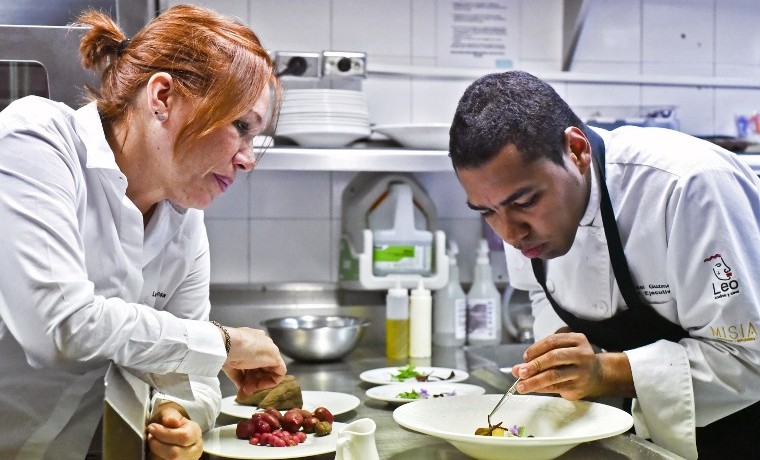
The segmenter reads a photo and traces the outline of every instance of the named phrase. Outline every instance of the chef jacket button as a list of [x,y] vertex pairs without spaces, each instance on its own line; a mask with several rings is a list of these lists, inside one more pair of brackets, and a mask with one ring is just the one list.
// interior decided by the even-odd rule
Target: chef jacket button
[[547,280],[546,283],[547,290],[551,293],[553,293],[555,290],[555,286],[552,280]]
[[594,305],[598,312],[599,311],[601,313],[606,311],[607,310],[607,306],[606,302],[602,301],[599,301],[594,304]]

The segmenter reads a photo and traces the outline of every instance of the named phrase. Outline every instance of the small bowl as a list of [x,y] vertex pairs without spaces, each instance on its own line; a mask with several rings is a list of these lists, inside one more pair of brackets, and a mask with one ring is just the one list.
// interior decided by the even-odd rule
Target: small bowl
[[264,321],[261,323],[267,330],[270,336],[282,353],[295,360],[307,362],[319,362],[339,360],[351,352],[359,342],[369,321],[361,318],[349,316],[329,316],[307,315],[276,318]]

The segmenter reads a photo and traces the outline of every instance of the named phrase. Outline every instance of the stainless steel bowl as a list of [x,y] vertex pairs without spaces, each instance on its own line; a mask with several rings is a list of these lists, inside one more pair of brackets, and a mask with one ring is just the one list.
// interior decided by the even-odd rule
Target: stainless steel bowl
[[267,330],[270,336],[281,352],[289,357],[299,361],[312,362],[333,361],[343,358],[355,348],[370,322],[364,319],[350,316],[328,316],[306,315],[270,319],[261,323]]

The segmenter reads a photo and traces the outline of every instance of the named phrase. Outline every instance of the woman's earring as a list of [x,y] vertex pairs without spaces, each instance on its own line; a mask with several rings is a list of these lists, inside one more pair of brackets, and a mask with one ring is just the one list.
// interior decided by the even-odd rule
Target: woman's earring
[[159,121],[162,122],[166,120],[166,116],[164,113],[160,113],[157,111],[155,111],[154,114]]

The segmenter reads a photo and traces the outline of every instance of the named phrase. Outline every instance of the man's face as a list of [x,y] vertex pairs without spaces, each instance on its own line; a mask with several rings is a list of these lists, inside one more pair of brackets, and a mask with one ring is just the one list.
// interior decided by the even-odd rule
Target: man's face
[[[469,206],[480,213],[502,239],[530,258],[549,259],[563,255],[569,251],[587,204],[590,186],[587,178],[590,164],[590,151],[585,143],[585,151],[574,152],[568,146],[563,156],[564,167],[545,158],[526,163],[514,145],[508,144],[489,162],[477,168],[457,170],[457,174],[467,196]],[[581,146],[580,140],[575,146]]]

